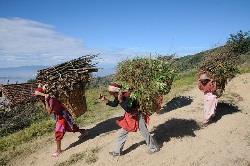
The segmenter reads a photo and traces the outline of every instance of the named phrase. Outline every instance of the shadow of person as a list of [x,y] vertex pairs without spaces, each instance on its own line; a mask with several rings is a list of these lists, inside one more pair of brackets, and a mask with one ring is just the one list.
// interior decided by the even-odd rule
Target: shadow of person
[[189,105],[193,102],[193,99],[189,96],[180,96],[173,98],[173,99],[164,105],[159,114],[163,114],[167,112],[169,112],[176,109]]
[[230,103],[223,102],[219,102],[217,105],[216,109],[215,113],[216,112],[214,117],[212,118],[211,119],[210,123],[214,123],[221,119],[222,117],[223,116],[228,114],[232,114],[237,112],[241,112],[241,110],[239,110],[238,106],[235,105]]
[[194,137],[196,136],[194,132],[195,130],[199,130],[200,128],[200,126],[195,120],[191,119],[190,120],[186,119],[179,119],[173,118],[158,126],[157,126],[155,130],[153,131],[155,140],[158,142],[159,146],[162,146],[164,142],[169,141],[171,137],[181,138],[186,136],[190,136]]
[[146,144],[146,142],[145,141],[141,141],[141,142],[136,143],[132,145],[126,149],[122,152],[122,155],[124,155],[134,150],[138,147],[144,144]]
[[[168,141],[173,137],[180,138],[186,136],[190,136],[194,137],[196,136],[194,132],[195,130],[199,130],[200,128],[199,124],[194,120],[181,119],[177,119],[173,118],[174,119],[169,120],[164,123],[157,126],[155,130],[152,132],[154,135],[153,137],[160,147],[162,147],[164,142]],[[146,143],[145,141],[141,141],[130,146],[130,147],[123,151],[123,155],[128,153],[140,146]]]
[[118,129],[121,128],[116,124],[116,120],[117,120],[121,117],[116,117],[109,119],[105,121],[99,123],[95,126],[92,128],[87,130],[88,133],[89,134],[82,138],[81,139],[81,135],[79,138],[80,139],[75,142],[70,144],[65,150],[65,151],[69,149],[79,145],[87,140],[92,139],[101,134],[107,133]]

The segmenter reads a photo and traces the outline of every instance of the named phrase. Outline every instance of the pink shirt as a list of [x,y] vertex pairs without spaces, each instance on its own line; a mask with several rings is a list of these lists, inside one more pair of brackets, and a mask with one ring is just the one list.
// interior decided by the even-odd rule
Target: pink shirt
[[56,115],[60,115],[60,112],[63,110],[65,110],[65,108],[62,103],[55,98],[51,97],[48,99],[49,106],[52,108],[52,112],[56,114]]
[[211,117],[215,115],[215,112],[218,101],[217,97],[211,93],[208,93],[204,94],[204,119],[207,123]]

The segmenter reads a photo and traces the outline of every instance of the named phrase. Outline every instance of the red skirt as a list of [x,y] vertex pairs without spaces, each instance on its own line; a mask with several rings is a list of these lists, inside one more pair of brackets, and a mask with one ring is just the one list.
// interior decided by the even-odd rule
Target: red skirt
[[[124,116],[120,119],[116,121],[119,126],[129,132],[136,132],[139,128],[139,113],[132,114],[130,113],[125,112]],[[143,114],[143,117],[146,123],[148,124],[149,122],[149,116]]]
[[58,116],[56,121],[55,134],[55,140],[58,141],[62,140],[64,136],[65,132],[75,132],[79,131],[79,127],[75,124],[73,124],[73,128],[70,127],[67,122],[63,117],[59,116]]

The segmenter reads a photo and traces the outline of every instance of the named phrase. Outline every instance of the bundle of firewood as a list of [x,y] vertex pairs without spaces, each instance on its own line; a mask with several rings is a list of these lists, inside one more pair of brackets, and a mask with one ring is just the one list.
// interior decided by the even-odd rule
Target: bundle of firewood
[[48,93],[56,97],[63,102],[65,106],[70,110],[73,115],[77,117],[83,114],[87,109],[86,105],[85,92],[84,93],[86,83],[90,81],[91,76],[90,73],[99,71],[98,70],[92,60],[98,55],[87,55],[61,64],[38,71],[36,79],[38,83],[45,85]]
[[37,84],[35,83],[25,83],[21,84],[16,84],[2,85],[0,88],[1,94],[2,92],[2,97],[6,99],[8,104],[8,106],[13,107],[17,105],[26,103],[31,102],[33,102],[37,100],[37,98],[32,95],[32,94],[37,86]]

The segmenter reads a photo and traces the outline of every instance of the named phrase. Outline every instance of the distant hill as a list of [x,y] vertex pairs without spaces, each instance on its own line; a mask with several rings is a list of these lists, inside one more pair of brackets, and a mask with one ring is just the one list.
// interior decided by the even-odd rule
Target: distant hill
[[105,76],[114,74],[115,72],[116,65],[114,64],[100,64],[102,63],[96,65],[98,66],[96,67],[100,68],[97,73],[94,73],[93,76],[96,77],[105,77]]
[[[189,55],[181,57],[178,57],[176,63],[176,67],[178,71],[178,72],[182,73],[183,72],[187,72],[191,70],[195,70],[198,68],[199,64],[201,64],[204,58],[205,54],[211,51],[215,51],[216,49],[220,49],[220,47],[218,47],[216,48],[210,49],[193,55]],[[106,75],[108,76],[94,78],[90,83],[90,87],[105,86],[111,82],[112,82],[113,76],[114,75]],[[240,62],[240,66],[250,68],[250,51],[240,55],[239,58]]]
[[[0,84],[6,84],[9,82],[10,84],[18,82],[18,83],[22,83],[26,82],[31,79],[34,79],[37,72],[37,70],[39,70],[48,67],[46,66],[39,65],[35,66],[28,66],[14,67],[4,68],[0,68]],[[115,69],[115,65],[98,64],[99,70],[97,73],[93,73],[93,77],[104,77],[108,75],[114,74]]]
[[[19,84],[20,83],[27,82],[27,80],[35,78],[35,75],[38,69],[46,68],[46,66],[21,66],[23,67],[4,68],[0,68],[0,84],[6,84],[9,79],[9,83],[16,83],[17,80]],[[176,68],[177,68],[179,72],[183,72],[191,70],[195,70],[203,60],[205,56],[208,52],[215,51],[216,49],[220,49],[222,47],[215,47],[217,48],[210,49],[193,55],[189,55],[181,57],[176,58]],[[100,68],[98,72],[93,74],[94,79],[90,82],[91,86],[95,87],[99,85],[107,85],[110,81],[111,83],[113,75],[115,72],[115,65],[107,64],[99,64],[96,66]],[[247,52],[243,54],[239,55],[240,65],[248,67],[249,65],[250,67],[250,44]],[[166,58],[168,58],[167,55]]]
[[22,66],[20,67],[16,67],[4,68],[0,68],[0,84],[7,84],[9,81],[10,85],[12,83],[16,83],[16,82],[20,83],[27,82],[27,80],[35,78],[36,71],[45,68],[47,67],[45,66]]
[[[220,47],[218,47],[213,49],[212,49],[201,52],[193,55],[189,55],[181,57],[178,58],[176,64],[177,62],[177,67],[180,72],[187,71],[194,69],[198,69],[197,68],[199,65],[204,59],[205,55],[209,52],[213,51],[217,49],[220,49]],[[249,51],[245,53],[240,55],[239,56],[240,65],[244,65],[248,64],[249,66],[250,62],[250,51]]]

